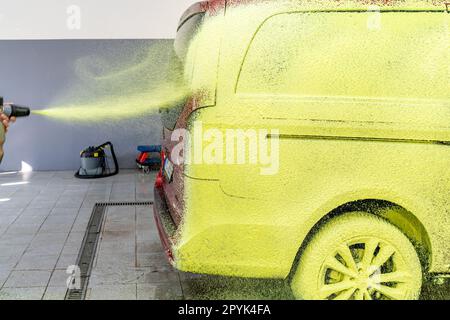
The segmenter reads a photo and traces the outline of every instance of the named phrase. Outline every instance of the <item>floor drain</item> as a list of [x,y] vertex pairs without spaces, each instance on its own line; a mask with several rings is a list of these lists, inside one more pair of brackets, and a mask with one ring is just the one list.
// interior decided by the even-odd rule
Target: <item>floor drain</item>
[[148,206],[153,205],[153,202],[108,202],[104,203],[98,203],[95,205],[101,207],[120,206]]
[[95,257],[98,241],[101,233],[101,229],[105,213],[108,207],[121,206],[150,206],[154,203],[150,201],[148,202],[107,202],[97,203],[94,207],[85,233],[80,251],[77,260],[77,266],[79,267],[80,289],[69,289],[66,291],[65,300],[83,300],[85,299],[89,281],[92,269],[92,265]]

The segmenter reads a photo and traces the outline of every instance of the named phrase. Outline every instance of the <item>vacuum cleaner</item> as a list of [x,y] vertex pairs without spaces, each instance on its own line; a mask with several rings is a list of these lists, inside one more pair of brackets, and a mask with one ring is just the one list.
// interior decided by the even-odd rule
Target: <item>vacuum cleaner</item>
[[[81,160],[81,166],[79,170],[75,173],[75,177],[81,179],[94,179],[110,177],[119,174],[119,167],[114,148],[111,142],[107,142],[97,147],[91,146],[80,152]],[[109,164],[107,152],[105,152],[106,149],[110,149],[110,157],[112,157],[114,164],[114,170],[111,169]]]

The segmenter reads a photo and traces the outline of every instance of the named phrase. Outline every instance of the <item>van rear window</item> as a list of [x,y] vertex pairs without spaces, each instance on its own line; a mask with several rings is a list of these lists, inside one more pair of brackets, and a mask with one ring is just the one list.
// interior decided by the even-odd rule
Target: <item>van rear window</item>
[[448,62],[450,58],[450,36],[448,30],[448,15],[438,12],[412,12],[369,12],[293,13],[277,15],[266,21],[251,43],[240,74],[236,89],[238,94],[248,94],[280,96],[325,96],[450,99],[450,72]]
[[[197,33],[202,24],[205,13],[199,13],[194,15],[189,19],[179,28],[174,44],[174,49],[176,57],[177,63],[182,65],[175,70],[180,70],[180,73],[186,72],[185,66],[189,48],[194,37]],[[180,101],[175,105],[161,110],[161,117],[163,124],[167,129],[172,130],[175,128],[177,121],[183,110],[185,101]],[[180,75],[180,79],[184,79],[189,78],[189,75]]]
[[202,24],[205,14],[203,11],[194,15],[186,21],[183,24],[178,30],[174,45],[176,54],[180,60],[184,63],[186,59],[190,44],[192,40],[197,33]]

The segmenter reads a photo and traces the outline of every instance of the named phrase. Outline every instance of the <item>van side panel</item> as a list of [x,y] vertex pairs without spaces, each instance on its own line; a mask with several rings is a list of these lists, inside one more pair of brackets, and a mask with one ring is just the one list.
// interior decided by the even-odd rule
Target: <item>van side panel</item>
[[[298,249],[307,233],[323,216],[344,203],[364,199],[379,199],[396,203],[414,214],[426,229],[432,246],[431,272],[450,272],[450,124],[449,15],[443,12],[380,12],[381,20],[371,25],[371,14],[366,12],[289,13],[279,12],[269,15],[263,10],[250,21],[240,21],[239,14],[227,13],[226,34],[221,50],[216,107],[198,112],[195,119],[202,119],[203,130],[216,129],[223,132],[230,128],[248,130],[278,130],[280,139],[277,172],[272,175],[261,175],[261,164],[189,166],[187,173],[196,179],[186,181],[186,221],[177,249],[181,270],[242,276],[283,277],[288,274]],[[289,46],[288,55],[278,54],[284,46]],[[192,194],[203,194],[202,199],[190,200]],[[292,31],[293,26],[298,26],[298,34]],[[239,34],[233,33],[233,29],[241,29]]]

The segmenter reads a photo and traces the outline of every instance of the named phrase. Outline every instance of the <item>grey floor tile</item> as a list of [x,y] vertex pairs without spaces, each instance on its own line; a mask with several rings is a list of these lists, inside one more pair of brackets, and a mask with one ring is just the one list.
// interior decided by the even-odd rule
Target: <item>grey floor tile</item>
[[166,258],[166,256],[164,252],[157,252],[153,253],[137,253],[137,260],[138,266],[136,267],[157,267],[166,268],[166,269],[171,266],[170,265]]
[[[0,250],[0,278],[4,277],[6,296],[29,294],[42,298],[43,288],[49,285],[45,293],[44,299],[63,299],[65,294],[67,275],[65,271],[68,266],[76,263],[82,240],[95,203],[106,201],[150,201],[153,197],[153,187],[154,175],[137,174],[134,170],[123,170],[120,175],[100,181],[90,181],[74,180],[72,172],[33,173],[27,177],[21,175],[10,179],[11,183],[20,179],[30,179],[31,183],[25,186],[11,187],[13,203],[1,209],[0,228],[5,229],[5,233],[0,235],[0,249],[4,248],[11,247],[4,258]],[[181,287],[178,275],[167,262],[161,247],[153,219],[151,208],[111,207],[107,212],[90,284],[89,295],[90,299],[174,299],[181,297]],[[23,197],[13,197],[20,192]],[[8,233],[11,226],[15,227]],[[2,226],[2,221],[8,228]]]
[[112,266],[117,266],[118,268],[125,267],[135,267],[136,263],[135,257],[134,253],[124,252],[119,253],[115,253],[112,251],[102,251],[107,254],[103,254],[100,251],[95,262],[95,267],[104,268],[109,268]]
[[57,268],[67,268],[67,266],[71,265],[75,265],[77,260],[76,259],[80,253],[81,247],[82,246],[66,246],[67,247],[64,247],[62,253],[61,251],[61,256],[67,257],[71,256],[76,258],[74,259],[72,259],[66,258],[65,261],[61,260],[61,263],[69,261],[71,263],[61,265]]
[[64,217],[69,216],[71,219],[71,217],[75,217],[78,215],[79,209],[75,208],[60,208],[54,207],[50,213],[50,217]]
[[58,242],[65,242],[68,236],[67,232],[49,232],[39,231],[35,236],[33,240],[32,244],[42,244]]
[[159,253],[163,252],[163,249],[159,240],[157,241],[152,241],[145,239],[139,239],[138,237],[136,252],[139,254],[144,254]]
[[28,234],[32,234],[37,232],[41,226],[41,224],[37,223],[33,224],[19,223],[12,223],[8,228],[5,233],[6,234],[13,234],[17,235]]
[[67,289],[63,287],[47,287],[44,295],[43,300],[64,300],[65,298],[66,293]]
[[135,215],[135,208],[126,206],[124,207],[119,206],[115,207],[109,207],[107,211],[107,218],[112,220],[119,219],[122,217],[130,217]]
[[130,243],[134,243],[135,239],[135,232],[134,230],[128,231],[112,231],[106,228],[104,228],[101,237],[101,241],[109,242],[124,243],[122,244]]
[[102,252],[106,254],[123,253],[134,253],[135,249],[135,243],[134,239],[130,238],[124,238],[120,241],[114,240],[101,240],[99,248],[99,252]]
[[72,227],[71,231],[76,232],[85,232],[89,221],[89,219],[87,219],[87,221],[80,220],[75,222]]
[[35,225],[39,226],[43,223],[46,218],[45,216],[32,216],[20,215],[15,221],[13,225]]
[[7,245],[26,244],[30,243],[33,238],[35,237],[35,233],[31,233],[18,235],[14,234],[10,234],[4,233],[0,238],[0,246],[5,245]]
[[17,216],[13,216],[9,215],[3,216],[1,213],[0,215],[0,226],[7,226],[14,222],[18,217]]
[[91,208],[87,209],[80,209],[80,210],[74,222],[75,224],[78,223],[85,222],[87,223],[90,219],[92,215],[93,209],[94,208]]
[[5,283],[3,288],[19,288],[40,287],[46,287],[50,278],[51,272],[49,271],[12,271],[9,277]]
[[11,216],[17,217],[18,216],[25,210],[23,209],[2,209],[1,211],[1,215],[2,217]]
[[85,195],[86,196],[88,188],[87,188],[83,186],[80,188],[76,187],[78,188],[69,187],[64,190],[61,196],[61,198],[65,198],[66,197],[72,199],[84,199]]
[[59,196],[50,195],[46,195],[42,193],[42,190],[41,193],[33,199],[33,201],[40,202],[56,202]]
[[15,270],[52,270],[56,265],[57,261],[59,257],[58,255],[33,255],[26,252],[22,257],[19,262],[15,268]]
[[67,269],[69,266],[76,265],[78,254],[62,254],[59,258],[57,262],[56,269]]
[[11,256],[0,256],[0,271],[5,270],[12,270],[17,263],[18,263],[21,258],[21,255],[13,255]]
[[75,221],[76,215],[54,215],[50,214],[47,218],[44,223],[44,225],[56,225],[67,224],[71,225]]
[[131,221],[118,222],[116,221],[109,221],[106,223],[106,227],[108,231],[113,232],[118,232],[125,231],[134,232],[135,228],[135,224],[134,219]]
[[26,253],[30,255],[60,255],[64,246],[64,243],[60,242],[56,242],[52,243],[38,243],[40,244],[33,243],[28,249],[27,247]]
[[119,195],[111,195],[110,200],[112,202],[135,202],[136,200],[136,199],[135,195],[125,195],[121,194]]
[[83,240],[85,233],[86,232],[79,232],[71,231],[67,239],[66,244],[67,245],[80,245]]
[[157,228],[153,219],[153,217],[147,217],[144,219],[138,217],[137,219],[136,228],[137,232],[142,233],[142,237],[146,234],[150,234],[155,235],[153,234],[158,234],[158,232]]
[[22,215],[27,216],[48,216],[50,213],[52,209],[53,208],[25,208],[27,209],[23,210]]
[[154,195],[152,194],[142,194],[138,193],[137,195],[136,193],[136,201],[143,202],[149,201],[153,201],[154,199]]
[[0,300],[41,300],[43,296],[45,289],[45,287],[30,287],[26,288],[4,288],[0,290]]
[[27,244],[0,244],[0,257],[2,257],[21,256],[24,252],[27,247]]
[[44,223],[39,230],[39,231],[51,233],[54,232],[54,233],[59,232],[65,232],[69,233],[72,227],[72,224],[70,223],[59,223],[61,224],[53,223]]
[[3,199],[10,199],[11,195],[12,197],[13,195],[16,191],[17,190],[9,188],[8,190],[2,189],[0,189],[0,198]]
[[74,203],[78,202],[79,203],[83,202],[84,198],[86,195],[86,193],[84,191],[81,195],[79,192],[73,191],[69,191],[66,189],[63,193],[58,199],[58,202],[70,203]]
[[82,205],[82,202],[73,202],[59,201],[55,204],[55,208],[69,208],[80,209]]
[[0,270],[0,287],[1,289],[8,278],[10,274],[11,271],[6,271]]
[[60,188],[49,187],[45,188],[41,191],[40,196],[44,197],[50,200],[51,201],[57,201],[61,195],[63,191],[63,189],[61,188]]
[[157,285],[153,284],[138,284],[137,287],[137,300],[157,300]]
[[78,219],[78,217],[73,224],[72,227],[71,232],[85,232],[89,222],[89,218],[82,218]]
[[4,202],[0,202],[0,210],[9,209],[16,209],[18,210],[26,208],[31,201],[32,201],[32,197],[15,197],[11,196],[9,200]]
[[179,300],[183,299],[183,294],[181,286],[179,282],[171,282],[173,283],[155,284],[137,284],[137,300]]
[[29,209],[49,209],[53,208],[56,204],[56,201],[34,200],[26,207]]
[[52,274],[49,282],[48,287],[62,287],[67,288],[67,286],[66,282],[69,276],[66,271],[68,269],[55,269]]
[[[129,193],[131,189],[132,190],[135,190],[135,184],[134,179],[133,177],[132,182],[114,182],[112,186],[112,192],[125,192]],[[123,175],[122,178],[125,178]]]
[[82,244],[81,242],[77,244],[66,244],[63,248],[61,255],[78,255],[79,252]]
[[135,283],[130,285],[118,285],[98,286],[90,289],[90,291],[88,299],[91,300],[136,300],[137,296],[137,291]]
[[98,266],[93,269],[91,276],[89,286],[93,287],[107,285],[114,285],[121,284],[119,285],[130,284],[134,284],[138,283],[140,278],[143,275],[131,267],[125,268],[121,268],[115,265],[110,266],[106,266],[102,267]]
[[84,201],[81,206],[80,209],[80,210],[84,210],[89,209],[92,211],[92,210],[97,203],[102,202],[108,202],[108,200],[103,200],[105,201]]
[[151,268],[147,268],[147,269],[141,271],[141,274],[138,283],[145,284],[164,283],[179,282],[179,279],[178,272],[175,271],[171,272],[163,272],[155,271]]
[[97,202],[104,202],[109,200],[110,195],[109,191],[108,193],[96,194],[89,194],[85,197],[84,202],[90,202],[95,204]]
[[138,244],[138,246],[137,250],[141,253],[141,249],[145,251],[143,252],[148,252],[147,248],[145,247],[151,246],[152,243],[160,244],[160,240],[156,227],[155,230],[143,230],[139,228],[138,228],[136,236]]

